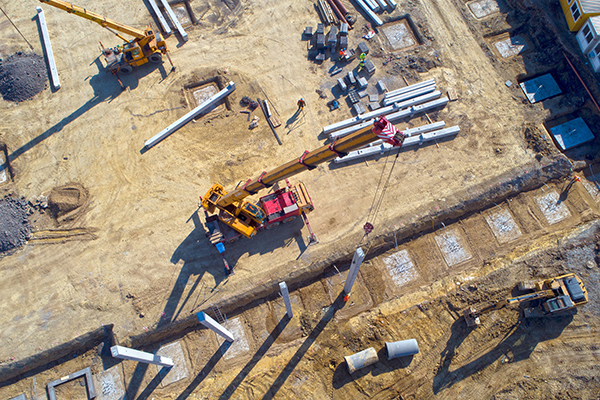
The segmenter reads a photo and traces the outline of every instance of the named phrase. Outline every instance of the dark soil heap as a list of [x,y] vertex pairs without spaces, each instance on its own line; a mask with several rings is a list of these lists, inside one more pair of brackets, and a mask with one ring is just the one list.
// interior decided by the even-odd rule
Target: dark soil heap
[[47,87],[47,69],[43,57],[34,53],[26,54],[18,52],[0,61],[0,93],[4,99],[8,101],[19,102],[30,99],[42,91]]
[[25,244],[29,237],[31,229],[28,218],[28,212],[27,202],[22,199],[15,199],[9,196],[0,199],[0,254],[18,248]]

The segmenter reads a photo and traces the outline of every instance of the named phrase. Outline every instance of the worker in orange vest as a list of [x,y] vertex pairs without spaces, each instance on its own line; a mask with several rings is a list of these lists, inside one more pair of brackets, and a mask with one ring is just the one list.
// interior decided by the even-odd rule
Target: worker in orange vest
[[305,105],[305,102],[302,97],[298,102],[297,104],[298,106],[298,110],[302,111]]

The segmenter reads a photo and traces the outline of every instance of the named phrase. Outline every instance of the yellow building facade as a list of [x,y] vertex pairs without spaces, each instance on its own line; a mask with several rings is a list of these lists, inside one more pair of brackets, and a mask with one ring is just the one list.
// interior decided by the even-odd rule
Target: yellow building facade
[[594,16],[600,16],[600,0],[560,0],[561,6],[565,15],[570,31],[575,32],[579,31],[588,18]]

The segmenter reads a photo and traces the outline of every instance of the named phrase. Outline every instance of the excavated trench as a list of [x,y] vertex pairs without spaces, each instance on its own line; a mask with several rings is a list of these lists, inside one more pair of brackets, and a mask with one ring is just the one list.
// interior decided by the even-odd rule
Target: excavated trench
[[[432,213],[430,208],[425,207],[416,213],[422,217],[413,217],[401,228],[395,232],[398,244],[411,238],[431,232],[431,220],[448,224],[482,211],[515,196],[520,193],[538,189],[548,182],[569,176],[572,172],[572,165],[564,156],[560,155],[550,159],[545,158],[540,162],[511,171],[479,186],[456,193],[454,199],[447,199],[445,208],[441,208]],[[278,293],[280,281],[285,281],[291,291],[311,284],[320,279],[328,267],[335,264],[341,269],[348,268],[355,248],[346,245],[342,250],[305,268],[296,270],[284,276],[276,277],[243,293],[231,296],[216,303],[220,310],[230,316],[238,314],[255,302]],[[23,360],[13,362],[0,367],[0,384],[4,386],[19,379],[19,375],[59,361],[67,353],[81,353],[104,340],[111,344],[114,340],[111,327],[106,328],[103,336],[97,332],[88,334],[89,340],[78,339],[58,346]],[[182,319],[143,334],[122,338],[118,344],[136,348],[147,348],[159,342],[169,341],[181,337],[190,331],[198,328],[197,316],[193,314]],[[394,231],[371,239],[371,247],[367,260],[374,258],[391,249],[394,238]],[[211,312],[209,308],[197,311]],[[357,243],[354,239],[346,243]]]

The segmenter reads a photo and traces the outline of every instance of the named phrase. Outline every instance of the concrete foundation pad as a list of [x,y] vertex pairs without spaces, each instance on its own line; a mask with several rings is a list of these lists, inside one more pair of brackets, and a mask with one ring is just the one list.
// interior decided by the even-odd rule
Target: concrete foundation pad
[[529,49],[524,39],[520,36],[515,36],[493,43],[503,58],[507,58],[515,56]]
[[170,368],[165,368],[156,366],[158,372],[165,374],[161,382],[161,386],[164,387],[172,383],[179,381],[188,377],[189,373],[185,356],[180,341],[177,341],[162,347],[157,351],[156,355],[168,357],[173,360],[174,366]]
[[[219,91],[216,85],[210,83],[209,85],[197,88],[191,89],[193,98],[195,102],[191,107],[196,107],[203,103]],[[217,112],[221,111],[225,106],[222,104],[218,104],[209,112],[203,113],[205,114]]]
[[[280,334],[277,341],[289,342],[302,337],[302,328],[299,315],[303,310],[303,305],[300,296],[295,292],[290,292],[290,299],[294,313],[294,317],[288,323],[284,330]],[[275,323],[273,326],[269,326],[269,331],[272,331],[278,322],[286,316],[286,308],[282,297],[279,297],[272,302],[272,312],[274,316]]]
[[462,263],[472,258],[471,254],[467,248],[466,242],[457,228],[453,228],[441,233],[435,237],[435,241],[441,252],[445,261],[449,267]]
[[519,238],[522,234],[518,226],[514,220],[511,214],[507,209],[501,208],[494,208],[485,218],[486,221],[500,244],[503,244],[516,239]]
[[562,93],[556,82],[551,74],[546,74],[536,78],[520,83],[521,88],[528,99],[531,103],[535,103]]
[[550,129],[552,135],[562,150],[566,150],[590,141],[594,140],[594,135],[582,118],[577,118]]
[[123,400],[125,395],[125,390],[122,375],[120,371],[122,366],[116,365],[102,372],[93,375],[93,380],[96,391],[96,399],[101,400]]
[[595,174],[597,175],[588,176],[582,179],[582,183],[588,192],[595,202],[600,202],[600,174]]
[[418,273],[413,263],[407,250],[401,250],[383,259],[383,262],[393,282],[398,286],[402,286],[415,279],[418,277]]
[[566,219],[570,217],[571,213],[563,202],[559,202],[559,194],[555,191],[551,191],[553,192],[546,193],[536,197],[536,202],[547,221],[551,225],[557,223]]
[[384,34],[388,40],[393,50],[405,49],[416,45],[417,43],[411,30],[405,19],[399,22],[389,26],[384,27],[382,30]]
[[[369,309],[374,305],[370,294],[361,276],[361,272],[359,270],[359,274],[354,282],[348,302],[345,303],[344,307],[336,311],[335,316],[336,320],[343,320],[348,319],[364,311]],[[340,274],[333,275],[325,279],[327,286],[329,295],[332,303],[335,301],[339,294],[343,292],[345,283],[348,273],[345,271]],[[360,266],[361,270],[371,268],[373,267],[367,264]]]
[[[235,339],[234,341],[224,354],[223,358],[227,360],[243,355],[249,351],[250,347],[247,334],[244,327],[244,320],[240,317],[236,317],[238,318],[230,319],[222,325],[232,333]],[[223,343],[224,339],[217,335],[217,338],[219,346]]]
[[488,16],[499,12],[500,10],[498,4],[496,0],[478,0],[467,3],[467,5],[475,17],[478,19],[484,18]]

